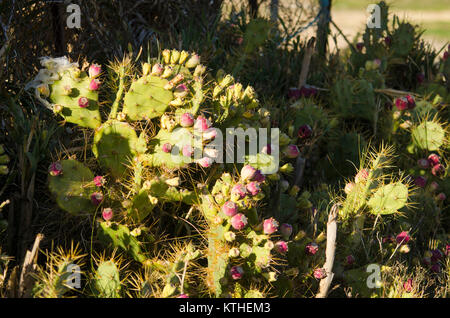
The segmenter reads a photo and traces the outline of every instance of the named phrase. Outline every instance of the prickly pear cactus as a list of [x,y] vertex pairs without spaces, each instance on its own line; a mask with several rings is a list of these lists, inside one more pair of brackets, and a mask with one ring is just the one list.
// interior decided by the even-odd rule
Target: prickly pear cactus
[[412,128],[411,134],[413,143],[417,148],[430,151],[436,151],[440,149],[444,144],[446,140],[446,132],[444,128],[439,123],[435,121],[425,120],[418,125]]
[[103,261],[99,264],[92,280],[93,289],[93,293],[99,298],[120,298],[121,287],[120,274],[119,268],[112,259],[108,261]]

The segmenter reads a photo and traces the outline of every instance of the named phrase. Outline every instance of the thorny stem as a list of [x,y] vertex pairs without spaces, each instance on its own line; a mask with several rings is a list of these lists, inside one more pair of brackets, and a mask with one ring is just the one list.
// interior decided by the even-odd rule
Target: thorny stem
[[119,105],[120,101],[122,97],[125,85],[125,71],[123,66],[122,66],[119,71],[120,80],[119,83],[119,88],[116,95],[116,98],[112,106],[111,111],[109,117],[109,119],[113,119],[116,118]]

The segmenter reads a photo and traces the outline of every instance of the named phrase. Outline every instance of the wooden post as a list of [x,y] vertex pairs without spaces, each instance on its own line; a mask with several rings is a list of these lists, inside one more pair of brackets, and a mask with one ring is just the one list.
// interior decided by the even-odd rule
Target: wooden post
[[249,0],[249,12],[250,16],[252,19],[257,18],[258,11],[259,5],[258,0]]
[[327,50],[328,37],[330,30],[329,26],[329,22],[331,15],[331,0],[320,0],[320,6],[321,14],[319,18],[317,32],[317,47],[318,53],[320,57],[325,58]]

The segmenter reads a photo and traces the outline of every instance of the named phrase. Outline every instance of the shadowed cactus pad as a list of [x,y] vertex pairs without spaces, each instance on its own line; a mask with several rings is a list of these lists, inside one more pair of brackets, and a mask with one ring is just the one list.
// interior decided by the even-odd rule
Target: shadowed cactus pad
[[96,207],[92,204],[90,197],[92,193],[96,191],[96,189],[92,181],[94,176],[90,169],[75,160],[65,160],[60,161],[62,168],[62,174],[57,176],[49,176],[49,186],[50,190],[55,197],[58,205],[64,210],[72,214],[89,213],[94,212]]
[[406,205],[408,197],[408,187],[400,182],[388,184],[377,189],[377,190],[369,200],[367,204],[371,209],[372,213],[377,214],[391,214],[395,213]]
[[171,91],[164,88],[164,87],[169,81],[165,79],[149,75],[141,78],[133,83],[124,98],[124,106],[123,111],[132,121],[141,120],[148,120],[163,115],[170,103],[173,99],[173,95]]
[[[101,119],[98,102],[98,92],[89,90],[90,79],[85,72],[82,72],[78,78],[74,78],[69,71],[65,71],[61,78],[50,85],[51,89],[50,99],[53,104],[62,106],[62,110],[59,111],[60,115],[68,122],[76,124],[83,127],[96,128],[101,125]],[[83,97],[88,98],[88,106],[84,108],[79,106],[79,99]]]
[[445,141],[445,131],[443,127],[439,123],[432,121],[424,121],[418,126],[413,128],[411,133],[414,145],[421,149],[426,149],[430,151],[435,151],[439,149],[443,145]]
[[114,177],[122,177],[126,170],[126,166],[133,158],[136,155],[138,146],[138,138],[134,129],[128,124],[124,122],[112,121],[104,124],[96,131],[94,138],[94,144],[92,149],[94,154],[98,159],[101,166],[110,169],[111,173]]

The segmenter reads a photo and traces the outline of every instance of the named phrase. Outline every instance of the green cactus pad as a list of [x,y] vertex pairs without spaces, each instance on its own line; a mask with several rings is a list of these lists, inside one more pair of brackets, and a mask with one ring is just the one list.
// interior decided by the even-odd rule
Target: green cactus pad
[[[72,78],[69,71],[66,71],[60,80],[55,81],[54,83],[50,85],[51,90],[50,99],[52,103],[63,106],[63,110],[60,114],[66,121],[81,126],[96,129],[101,123],[101,119],[98,102],[98,91],[89,91],[89,84],[91,80],[84,71],[83,71],[78,79]],[[89,106],[85,108],[81,108],[78,104],[79,97],[86,97],[89,101]],[[70,96],[64,93],[64,87],[70,87],[71,91]]]
[[132,84],[129,90],[124,97],[124,104],[123,111],[132,121],[143,120],[148,120],[162,115],[168,107],[170,102],[173,100],[173,95],[171,91],[163,88],[168,82],[167,80],[154,76],[145,76],[134,82]]
[[94,289],[94,293],[97,297],[102,298],[119,298],[121,289],[120,275],[119,270],[115,263],[112,260],[101,263],[96,270],[93,283]]
[[216,297],[221,297],[224,290],[224,286],[223,285],[226,273],[228,262],[228,258],[226,246],[221,240],[223,229],[219,226],[214,227],[216,228],[211,228],[209,232],[208,239],[208,262],[207,283],[210,290]]
[[371,209],[372,214],[391,214],[395,213],[406,205],[408,197],[408,187],[400,182],[396,182],[382,186],[377,190],[369,200],[367,204]]
[[196,202],[196,198],[195,193],[184,189],[179,191],[176,187],[167,185],[163,180],[154,179],[150,181],[149,189],[147,190],[149,194],[159,199],[164,201],[175,202],[183,202],[191,205]]
[[125,251],[137,261],[139,262],[143,262],[147,259],[142,253],[140,245],[138,241],[135,237],[130,234],[130,230],[125,226],[120,224],[114,223],[109,224],[106,222],[101,222],[98,233],[99,239],[105,244],[111,244],[115,248],[119,248]]
[[106,123],[99,127],[94,136],[93,153],[98,159],[101,166],[110,169],[111,174],[115,177],[119,177],[123,176],[126,170],[126,166],[133,158],[137,152],[137,148],[139,144],[137,135],[134,129],[128,124],[124,122],[114,121]]
[[445,141],[445,131],[443,127],[439,123],[431,121],[424,121],[419,125],[413,128],[411,134],[413,141],[415,146],[421,149],[426,149],[430,151],[435,151],[439,149],[443,145]]
[[64,160],[60,162],[62,166],[63,175],[55,176],[49,176],[49,189],[56,198],[56,201],[59,207],[72,214],[90,213],[94,212],[96,208],[92,203],[90,197],[92,193],[96,191],[96,188],[93,183],[94,174],[85,166],[81,163],[74,160]]
[[150,201],[148,191],[142,189],[133,197],[131,206],[128,211],[128,215],[132,218],[134,222],[139,223],[143,220],[150,214],[154,207],[154,204]]

